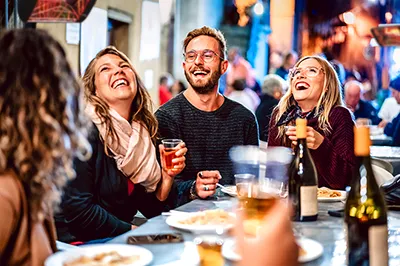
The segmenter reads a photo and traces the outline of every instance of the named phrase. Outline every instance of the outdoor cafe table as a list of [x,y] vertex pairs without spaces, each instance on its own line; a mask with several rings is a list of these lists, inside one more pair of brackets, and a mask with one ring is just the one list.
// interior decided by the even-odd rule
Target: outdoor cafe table
[[391,145],[392,141],[393,141],[392,137],[388,136],[384,134],[379,134],[381,135],[371,135],[370,138],[372,142],[372,145],[381,146],[387,145]]
[[[309,266],[326,266],[330,265],[337,266],[345,265],[346,243],[343,229],[344,225],[343,218],[332,217],[328,215],[327,211],[333,209],[342,209],[344,205],[342,202],[323,203],[319,202],[319,213],[318,220],[314,222],[297,222],[293,223],[296,232],[302,236],[315,240],[322,244],[324,248],[323,256],[313,261],[303,264]],[[193,241],[194,235],[190,233],[174,229],[168,226],[165,221],[167,217],[163,216],[158,216],[153,218],[138,228],[112,239],[109,243],[126,243],[128,236],[169,233],[179,232],[183,233],[185,241]],[[154,257],[153,262],[149,265],[161,265],[165,264],[172,265],[183,265],[179,264],[170,263],[179,260],[184,248],[184,243],[176,243],[172,244],[157,244],[141,245],[153,253]],[[395,212],[389,211],[388,223],[389,229],[389,244],[390,266],[400,265],[400,212]],[[227,197],[223,197],[216,200],[195,200],[178,208],[177,210],[190,212],[221,208],[231,208],[235,201]],[[226,260],[226,265],[232,265],[234,264]]]
[[393,168],[393,174],[394,176],[398,174],[400,174],[400,147],[386,146],[371,146],[371,157],[378,158],[386,161],[392,164]]

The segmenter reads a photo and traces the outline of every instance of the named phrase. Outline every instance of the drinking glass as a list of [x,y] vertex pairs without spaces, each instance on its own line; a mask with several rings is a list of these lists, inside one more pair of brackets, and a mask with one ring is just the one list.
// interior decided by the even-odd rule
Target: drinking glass
[[221,252],[222,250],[222,246],[224,242],[223,238],[217,234],[201,234],[194,238],[194,243],[196,244],[200,259],[200,266],[224,266],[224,259]]
[[183,141],[180,139],[164,139],[161,141],[164,146],[164,160],[165,166],[167,170],[171,170],[174,169],[174,165],[172,161],[176,156],[175,154],[177,150],[177,146]]
[[287,169],[292,157],[290,149],[281,147],[268,147],[267,150],[262,150],[255,146],[241,146],[231,149],[230,156],[234,164],[235,178],[239,202],[238,208],[242,210],[244,218],[243,226],[246,234],[250,236],[257,236],[262,224],[264,217],[275,203],[276,201],[281,199],[281,196],[286,194],[287,174]]
[[356,118],[355,124],[356,122],[356,126],[360,127],[361,126],[367,126],[367,127],[371,126],[372,122],[371,119],[365,118],[358,118],[357,120]]

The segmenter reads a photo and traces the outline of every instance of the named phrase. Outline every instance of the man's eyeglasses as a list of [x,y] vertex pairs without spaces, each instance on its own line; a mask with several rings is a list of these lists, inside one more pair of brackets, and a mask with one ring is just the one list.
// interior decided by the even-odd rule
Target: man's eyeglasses
[[300,74],[303,74],[307,76],[308,77],[314,77],[318,76],[320,72],[324,72],[322,68],[315,67],[309,66],[310,67],[302,68],[293,68],[289,70],[289,76],[291,79],[294,78]]
[[204,62],[209,63],[213,61],[214,61],[215,58],[219,58],[222,60],[224,60],[224,58],[218,55],[218,54],[211,50],[207,50],[207,49],[200,52],[199,52],[192,50],[188,52],[183,54],[184,58],[187,63],[191,63],[195,61],[196,60],[198,55],[200,55],[201,58]]

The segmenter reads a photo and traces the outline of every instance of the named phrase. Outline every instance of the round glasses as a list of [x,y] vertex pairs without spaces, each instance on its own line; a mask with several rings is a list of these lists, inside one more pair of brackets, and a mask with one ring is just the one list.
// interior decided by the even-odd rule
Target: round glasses
[[299,75],[299,74],[303,74],[307,76],[308,77],[314,77],[318,76],[321,71],[323,74],[323,68],[314,67],[310,66],[311,67],[301,68],[293,68],[289,70],[289,76],[291,79]]
[[205,62],[208,63],[212,62],[215,58],[219,58],[222,60],[224,60],[224,58],[223,58],[213,51],[211,50],[207,50],[207,49],[200,52],[192,50],[188,52],[183,54],[184,58],[186,62],[191,63],[195,61],[200,54],[200,58]]

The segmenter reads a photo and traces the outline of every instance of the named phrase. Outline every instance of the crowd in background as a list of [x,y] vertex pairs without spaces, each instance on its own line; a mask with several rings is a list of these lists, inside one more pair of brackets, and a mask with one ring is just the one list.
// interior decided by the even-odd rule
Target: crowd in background
[[[298,54],[294,50],[282,55],[275,53],[271,55],[271,64],[269,73],[260,82],[256,79],[254,70],[251,65],[243,56],[239,48],[233,47],[228,50],[228,58],[229,64],[227,72],[220,77],[219,92],[229,98],[242,104],[256,115],[259,126],[259,132],[260,140],[267,141],[268,137],[268,125],[274,108],[287,90],[290,71],[298,60]],[[400,76],[393,77],[388,88],[380,88],[373,94],[372,82],[366,77],[361,75],[358,71],[345,69],[339,61],[323,54],[322,58],[327,58],[337,74],[342,90],[343,100],[346,106],[352,113],[355,119],[368,119],[371,124],[383,129],[385,134],[393,138],[392,146],[400,146],[399,120],[400,106]],[[160,77],[159,94],[160,100],[159,104],[162,105],[187,88],[183,81],[173,79],[172,75],[168,73]]]

